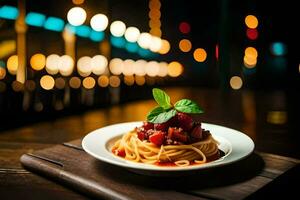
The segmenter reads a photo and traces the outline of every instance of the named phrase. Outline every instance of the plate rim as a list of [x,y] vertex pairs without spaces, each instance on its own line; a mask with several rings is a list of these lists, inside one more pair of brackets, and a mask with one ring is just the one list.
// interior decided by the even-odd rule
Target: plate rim
[[[125,168],[134,170],[151,171],[165,171],[172,172],[185,171],[198,170],[219,167],[231,164],[239,161],[247,157],[252,154],[255,148],[255,144],[249,136],[242,132],[238,130],[223,126],[211,123],[201,122],[202,125],[207,126],[213,126],[219,128],[224,128],[234,132],[239,132],[240,136],[244,137],[245,141],[248,140],[250,147],[249,151],[246,152],[245,155],[239,157],[232,160],[227,160],[230,156],[234,150],[233,149],[233,145],[231,143],[231,149],[229,154],[224,157],[224,159],[210,162],[203,164],[189,166],[181,167],[172,167],[160,166],[142,163],[137,163],[130,161],[120,162],[124,159],[119,157],[120,161],[113,159],[109,159],[95,153],[88,148],[87,143],[88,138],[94,135],[102,134],[104,133],[99,133],[99,131],[117,126],[132,125],[133,129],[137,124],[142,124],[143,121],[133,121],[129,122],[117,123],[105,126],[94,130],[85,135],[81,143],[83,149],[86,153],[90,155],[96,159],[106,163],[121,167],[125,167]],[[104,145],[106,146],[107,142],[113,138],[124,134],[123,132],[118,134],[114,134],[107,139]],[[114,154],[108,151],[110,156],[113,158],[116,157]],[[215,133],[216,136],[221,137],[228,141],[228,139]],[[103,148],[107,150],[106,147]],[[211,134],[214,135],[214,133]]]

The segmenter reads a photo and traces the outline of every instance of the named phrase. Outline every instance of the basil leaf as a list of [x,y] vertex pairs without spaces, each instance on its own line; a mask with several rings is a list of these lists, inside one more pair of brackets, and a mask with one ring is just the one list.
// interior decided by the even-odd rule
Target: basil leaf
[[[149,115],[147,116],[147,120],[152,123],[163,123],[167,121],[176,115],[176,113],[177,113],[175,109],[172,109],[168,111],[160,112],[162,113],[156,112],[160,109],[157,108],[161,108],[162,107],[158,107],[151,111]],[[154,112],[158,115],[153,114],[153,110]],[[156,109],[158,110],[156,111],[155,111]]]
[[150,123],[151,120],[160,114],[166,111],[161,107],[157,107],[155,108],[150,112],[149,112],[147,116],[147,119]]
[[191,113],[195,114],[200,113],[204,113],[204,110],[194,102],[191,100],[187,99],[183,99],[181,100],[177,102],[176,102],[174,106],[176,110],[184,113]]
[[163,90],[156,88],[155,88],[152,90],[153,96],[155,100],[159,105],[160,106],[164,109],[168,109],[172,107],[171,103],[170,102],[170,98]]

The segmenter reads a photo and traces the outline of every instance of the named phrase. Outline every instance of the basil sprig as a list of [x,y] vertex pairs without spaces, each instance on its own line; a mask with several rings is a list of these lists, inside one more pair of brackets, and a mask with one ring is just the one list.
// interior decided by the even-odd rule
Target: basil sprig
[[173,107],[170,101],[170,97],[162,90],[155,87],[152,91],[154,99],[158,104],[159,106],[150,111],[147,116],[147,120],[148,122],[157,123],[163,123],[167,121],[176,115],[177,112],[180,112],[192,114],[199,114],[204,112],[202,108],[195,103],[194,101],[187,99],[183,99],[176,102]]

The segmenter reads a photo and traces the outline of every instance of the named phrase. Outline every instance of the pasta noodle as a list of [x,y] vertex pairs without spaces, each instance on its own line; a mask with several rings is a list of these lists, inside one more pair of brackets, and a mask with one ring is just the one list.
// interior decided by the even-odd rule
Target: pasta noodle
[[146,140],[141,141],[138,137],[136,131],[134,130],[123,135],[121,139],[119,140],[113,145],[112,150],[114,154],[119,155],[118,152],[124,152],[123,157],[127,160],[144,163],[152,164],[168,162],[172,162],[178,166],[187,166],[193,163],[201,164],[207,162],[209,157],[213,156],[218,155],[219,151],[218,147],[218,143],[210,134],[203,140],[190,144],[166,145],[157,146],[154,144]]

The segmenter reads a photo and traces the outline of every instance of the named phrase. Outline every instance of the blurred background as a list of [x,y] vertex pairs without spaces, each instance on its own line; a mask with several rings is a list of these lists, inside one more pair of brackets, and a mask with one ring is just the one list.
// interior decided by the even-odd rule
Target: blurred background
[[169,0],[66,0],[62,1],[0,0],[0,7],[0,129],[12,128],[26,124],[84,112],[91,109],[101,108],[134,100],[151,98],[151,88],[156,87],[166,88],[172,86],[193,87],[207,90],[214,89],[233,94],[245,91],[259,92],[272,91],[272,95],[264,97],[273,105],[265,120],[282,125],[287,122],[286,109],[294,110],[289,105],[299,104],[299,76],[300,78],[298,27],[299,16],[293,10],[297,8],[292,1],[276,2],[253,0],[238,1],[228,0],[199,1]]

